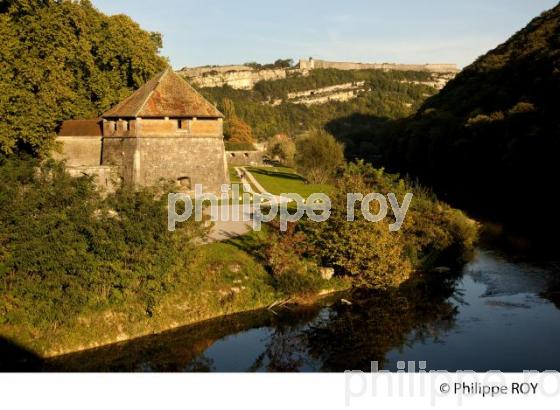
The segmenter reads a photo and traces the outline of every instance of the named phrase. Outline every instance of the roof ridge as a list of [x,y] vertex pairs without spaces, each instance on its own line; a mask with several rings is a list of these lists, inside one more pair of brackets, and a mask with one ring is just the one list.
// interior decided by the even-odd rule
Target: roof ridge
[[103,118],[132,117],[162,117],[191,116],[196,117],[223,118],[223,114],[181,76],[168,66],[128,97],[114,107],[103,114]]
[[136,117],[137,117],[149,100],[152,95],[154,91],[161,82],[164,77],[168,72],[169,71],[169,67],[159,74],[159,77],[155,83],[154,87],[152,88],[142,103],[136,111],[134,115]]

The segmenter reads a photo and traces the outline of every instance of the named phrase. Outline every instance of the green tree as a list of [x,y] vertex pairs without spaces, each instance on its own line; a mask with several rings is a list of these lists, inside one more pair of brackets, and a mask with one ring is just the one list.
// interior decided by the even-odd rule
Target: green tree
[[278,159],[284,164],[289,166],[293,165],[294,157],[295,159],[296,147],[294,142],[287,134],[277,134],[269,140],[267,146],[267,152],[269,156],[273,159]]
[[8,154],[15,151],[25,150],[45,156],[51,148],[56,129],[63,120],[86,117],[94,118],[124,98],[155,74],[167,67],[167,61],[157,54],[161,44],[161,35],[142,30],[139,25],[124,15],[106,16],[94,8],[90,1],[25,0],[8,2],[2,6],[0,17],[0,119],[0,153]]
[[[364,179],[363,168],[350,164],[338,180],[335,190],[331,196],[332,205],[331,216],[327,221],[321,223],[305,222],[305,230],[312,248],[311,253],[315,255],[323,266],[331,266],[343,273],[353,276],[355,285],[380,289],[385,288],[397,287],[409,278],[413,270],[413,266],[406,254],[405,237],[401,232],[389,232],[388,222],[384,221],[373,223],[364,219],[359,209],[355,213],[356,217],[355,221],[347,221],[347,192],[371,192],[371,188]],[[360,203],[356,202],[355,207],[360,208]],[[379,210],[372,209],[373,214]]]
[[344,164],[344,152],[343,145],[336,141],[332,135],[322,130],[314,129],[307,134],[301,137],[296,140],[296,159],[295,159],[297,170],[305,176],[310,182],[318,184],[323,184],[332,180],[338,169]]

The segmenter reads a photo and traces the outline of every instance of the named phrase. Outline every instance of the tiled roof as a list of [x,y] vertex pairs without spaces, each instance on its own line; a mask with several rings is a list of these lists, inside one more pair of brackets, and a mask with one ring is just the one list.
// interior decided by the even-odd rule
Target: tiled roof
[[63,122],[60,129],[58,136],[102,136],[102,127],[100,119],[93,119],[91,120],[68,120]]
[[130,96],[108,111],[103,114],[102,118],[165,117],[185,117],[220,118],[224,116],[214,106],[203,97],[182,78],[170,69],[166,69],[146,83]]

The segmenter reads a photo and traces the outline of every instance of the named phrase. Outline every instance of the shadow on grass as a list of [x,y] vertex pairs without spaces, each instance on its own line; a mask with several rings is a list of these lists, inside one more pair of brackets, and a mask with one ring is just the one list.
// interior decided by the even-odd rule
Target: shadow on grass
[[266,243],[264,236],[267,233],[263,232],[257,232],[251,231],[250,233],[228,239],[224,243],[234,246],[239,249],[247,253],[253,257],[258,262],[266,266],[266,257],[265,253]]
[[263,168],[247,168],[252,173],[254,173],[273,177],[290,179],[292,180],[301,181],[307,183],[308,181],[299,174],[282,171],[262,169]]

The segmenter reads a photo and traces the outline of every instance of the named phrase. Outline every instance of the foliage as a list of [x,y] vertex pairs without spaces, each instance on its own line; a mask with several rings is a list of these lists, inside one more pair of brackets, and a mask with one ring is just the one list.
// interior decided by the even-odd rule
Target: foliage
[[294,223],[289,225],[287,232],[280,232],[276,223],[273,223],[274,228],[271,232],[271,236],[268,240],[265,252],[267,264],[271,271],[277,288],[284,293],[288,295],[298,294],[301,295],[316,293],[321,287],[322,282],[317,265],[304,257],[307,248],[305,235],[301,232],[296,232]]
[[[364,123],[358,115],[374,118],[394,119],[404,117],[413,113],[429,95],[434,95],[435,89],[421,84],[413,84],[412,81],[430,79],[429,73],[406,72],[384,72],[380,70],[364,70],[348,71],[324,69],[317,69],[310,72],[308,76],[291,76],[282,80],[260,81],[253,90],[235,90],[228,86],[212,88],[204,88],[198,89],[206,98],[217,104],[219,109],[226,114],[226,124],[228,100],[234,103],[236,115],[250,125],[256,140],[265,141],[277,134],[286,134],[293,138],[313,128],[323,128],[334,120],[343,119],[336,124],[337,137],[344,133],[355,132],[357,128],[362,128]],[[370,91],[362,93],[355,99],[345,102],[330,102],[325,104],[306,106],[301,104],[283,103],[275,107],[268,102],[278,98],[285,98],[288,92],[308,90],[320,87],[355,81],[365,81]]]
[[3,2],[0,12],[0,110],[0,153],[8,153],[19,150],[25,150],[44,155],[50,150],[56,128],[63,120],[75,118],[94,118],[127,96],[155,74],[167,66],[167,61],[157,54],[162,42],[159,34],[146,32],[126,15],[106,16],[95,9],[89,1],[19,0]]
[[296,152],[296,147],[294,142],[288,135],[284,134],[277,134],[269,140],[267,144],[267,153],[270,158],[279,161],[285,165],[289,166],[293,165],[294,160]]
[[298,171],[306,177],[308,181],[317,184],[323,184],[331,182],[339,167],[344,163],[344,150],[343,145],[336,141],[333,136],[322,130],[315,129],[306,135],[301,137],[296,140],[296,155],[295,162]]
[[293,59],[277,59],[274,63],[270,64],[262,64],[255,62],[248,62],[243,65],[259,70],[268,69],[290,68],[294,63]]
[[252,130],[250,126],[245,122],[237,117],[233,116],[227,120],[228,126],[226,137],[229,143],[235,144],[239,144],[252,145],[254,141]]
[[3,297],[0,303],[1,318],[4,323],[22,323],[39,327],[54,327],[69,323],[90,310],[96,311],[121,305],[136,306],[139,311],[149,317],[160,300],[175,287],[190,261],[195,247],[193,240],[203,237],[204,231],[200,224],[190,221],[182,225],[177,234],[167,232],[167,195],[162,191],[148,189],[135,191],[123,189],[102,199],[89,177],[73,178],[65,173],[63,165],[50,161],[40,165],[36,161],[11,159],[0,165],[0,249],[0,287]]
[[560,4],[530,22],[525,28],[466,68],[438,94],[428,99],[415,115],[405,120],[380,124],[371,118],[361,118],[364,130],[348,137],[361,144],[362,150],[358,155],[377,162],[394,171],[411,174],[431,186],[453,204],[475,211],[481,217],[503,223],[517,231],[530,235],[540,243],[552,240],[560,227],[559,218],[553,218],[545,224],[535,222],[533,218],[526,217],[528,202],[522,198],[522,192],[529,190],[533,193],[547,193],[556,183],[556,164],[560,151],[560,105],[557,98],[560,92]]
[[[408,279],[414,270],[428,269],[438,262],[454,260],[472,248],[478,232],[478,225],[458,211],[430,197],[420,189],[413,187],[397,176],[385,174],[383,170],[377,170],[360,160],[347,165],[343,173],[338,179],[335,191],[331,196],[332,206],[331,216],[327,221],[320,223],[305,221],[302,226],[310,245],[310,254],[317,258],[320,264],[334,267],[341,273],[353,275],[356,285],[377,288],[396,287]],[[392,191],[401,201],[406,192],[415,192],[414,197],[403,227],[400,232],[390,232],[386,221],[372,223],[365,220],[357,208],[355,213],[356,221],[346,221],[347,192],[377,192],[385,195]],[[388,220],[395,216],[389,213]],[[360,206],[356,201],[355,206]]]

